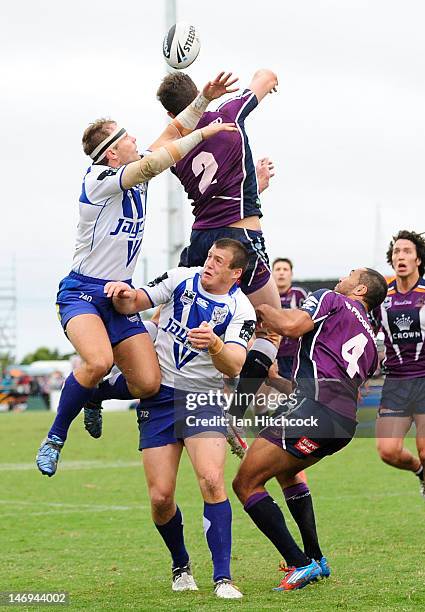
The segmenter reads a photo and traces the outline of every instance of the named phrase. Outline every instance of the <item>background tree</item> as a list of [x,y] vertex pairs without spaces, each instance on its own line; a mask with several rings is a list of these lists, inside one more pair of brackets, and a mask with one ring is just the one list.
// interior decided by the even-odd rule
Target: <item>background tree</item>
[[36,361],[66,360],[70,358],[74,353],[62,354],[56,349],[50,349],[47,347],[40,347],[32,353],[25,355],[21,362],[22,365],[28,365]]

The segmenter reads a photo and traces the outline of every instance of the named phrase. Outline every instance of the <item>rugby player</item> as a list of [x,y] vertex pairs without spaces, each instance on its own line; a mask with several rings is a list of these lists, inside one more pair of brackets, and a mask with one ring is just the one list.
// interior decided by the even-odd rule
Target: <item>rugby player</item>
[[[392,238],[387,253],[387,260],[395,272],[395,278],[389,283],[387,296],[380,308],[374,313],[379,327],[384,331],[386,355],[383,365],[386,376],[382,391],[381,404],[378,412],[376,424],[376,437],[378,453],[384,462],[396,468],[413,472],[419,478],[421,495],[425,497],[424,471],[425,459],[425,283],[423,276],[425,269],[425,241],[422,236],[413,231],[401,230]],[[410,452],[404,445],[404,440],[413,422],[416,426],[416,439],[417,455]]]
[[197,145],[221,131],[236,131],[234,125],[229,123],[213,124],[194,130],[209,101],[234,90],[234,79],[222,73],[215,80],[208,83],[200,94],[184,109],[151,146],[149,155],[141,156],[137,150],[136,139],[114,121],[102,119],[90,125],[83,134],[83,150],[93,161],[84,178],[79,202],[80,212],[76,245],[71,273],[61,281],[57,297],[58,314],[65,333],[82,359],[82,365],[66,379],[61,395],[57,415],[47,437],[42,443],[36,458],[38,468],[44,475],[53,476],[56,471],[59,454],[65,442],[70,424],[91,397],[94,388],[116,362],[123,375],[117,378],[113,397],[125,398],[150,396],[157,392],[160,382],[160,373],[154,347],[138,314],[130,318],[117,314],[103,294],[103,287],[108,280],[126,280],[130,282],[140,250],[145,223],[147,182],[152,178],[180,160]]
[[242,244],[231,239],[219,239],[211,246],[203,268],[175,268],[141,289],[136,290],[123,283],[107,283],[105,290],[119,312],[127,315],[162,304],[155,347],[158,355],[162,378],[159,394],[147,399],[142,399],[137,410],[140,433],[140,447],[151,503],[153,520],[172,556],[173,591],[197,590],[190,566],[189,556],[184,543],[182,514],[174,499],[178,467],[184,445],[191,460],[204,501],[204,528],[214,567],[213,577],[215,594],[221,598],[231,599],[243,597],[241,593],[232,583],[230,570],[232,514],[224,483],[224,469],[226,449],[226,420],[223,415],[223,374],[233,377],[238,375],[246,358],[246,346],[255,329],[255,311],[237,283],[248,265],[248,253]]
[[[291,259],[278,257],[274,260],[272,266],[272,273],[278,289],[282,308],[299,308],[307,297],[306,291],[302,287],[292,286],[293,272],[293,265]],[[283,337],[280,344],[277,355],[278,372],[281,377],[291,380],[292,372],[293,361],[297,350],[298,342],[291,338]]]
[[[249,88],[244,90],[242,94],[227,100],[216,111],[204,113],[197,127],[201,127],[216,122],[234,121],[238,129],[236,133],[217,136],[207,144],[201,143],[183,160],[175,165],[171,170],[181,182],[193,206],[194,221],[189,245],[181,253],[180,266],[202,265],[209,249],[216,239],[227,237],[241,241],[249,251],[249,265],[241,280],[241,288],[254,306],[266,303],[277,308],[280,304],[279,294],[271,272],[260,221],[262,215],[259,194],[259,184],[245,127],[245,121],[248,116],[268,94],[276,90],[278,82],[276,74],[269,69],[260,69],[254,73]],[[253,397],[267,376],[267,372],[275,359],[280,340],[277,335],[258,330],[255,340],[243,367],[234,402],[229,412],[237,416],[242,416],[248,406],[246,398]],[[166,76],[158,89],[157,97],[172,118],[195,98],[198,92],[196,85],[188,75],[178,72]],[[230,442],[235,452],[242,453],[245,443],[240,447],[236,438],[231,438]],[[256,167],[259,173],[268,169],[268,160],[263,160],[264,164]]]
[[[300,309],[276,310],[264,304],[257,309],[257,317],[261,323],[282,335],[301,339],[294,369],[294,380],[296,387],[296,400],[290,403],[284,416],[287,420],[262,430],[248,451],[233,482],[233,487],[245,510],[257,526],[270,540],[284,557],[287,567],[281,567],[285,574],[277,589],[282,591],[302,588],[322,575],[322,560],[312,558],[299,548],[286,526],[283,514],[265,489],[265,482],[276,476],[289,480],[305,469],[346,446],[355,433],[358,388],[376,368],[378,359],[373,330],[368,320],[368,312],[379,305],[386,296],[386,281],[381,274],[368,268],[361,268],[353,271],[339,282],[333,291],[323,289],[310,294]],[[302,494],[300,509],[308,522],[308,507],[302,508]]]

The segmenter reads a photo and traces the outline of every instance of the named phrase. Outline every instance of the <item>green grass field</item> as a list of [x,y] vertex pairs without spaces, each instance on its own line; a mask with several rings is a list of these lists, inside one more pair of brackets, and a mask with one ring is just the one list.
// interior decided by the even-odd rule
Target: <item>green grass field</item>
[[[425,608],[425,570],[423,561],[425,504],[418,493],[418,485],[413,475],[389,468],[380,462],[371,439],[356,439],[343,451],[309,470],[309,484],[313,495],[322,549],[329,559],[333,572],[330,579],[292,593],[276,593],[271,590],[279,581],[277,552],[254,526],[230,491],[230,482],[239,462],[232,457],[228,458],[227,475],[233,511],[233,578],[246,596],[240,601],[217,600],[212,594],[211,563],[202,528],[202,501],[189,463],[185,456],[181,467],[177,498],[185,518],[187,544],[200,591],[196,593],[172,593],[170,586],[170,559],[152,523],[137,445],[137,432],[134,413],[107,413],[104,417],[104,436],[96,442],[84,432],[80,417],[74,424],[56,476],[50,479],[39,474],[34,463],[36,450],[51,421],[49,413],[0,414],[1,449],[0,464],[0,591],[68,591],[72,609],[109,610],[170,610],[181,611],[237,609],[254,610],[416,610]],[[273,482],[269,489],[283,509],[288,524],[295,534],[294,524],[276,486]]]

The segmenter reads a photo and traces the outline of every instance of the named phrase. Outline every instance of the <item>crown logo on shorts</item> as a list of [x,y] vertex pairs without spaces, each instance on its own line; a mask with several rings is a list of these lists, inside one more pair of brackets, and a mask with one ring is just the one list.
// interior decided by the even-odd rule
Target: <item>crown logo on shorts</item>
[[395,324],[401,332],[405,331],[409,331],[411,326],[413,322],[413,321],[408,315],[407,317],[403,314],[402,316],[397,318],[394,322]]

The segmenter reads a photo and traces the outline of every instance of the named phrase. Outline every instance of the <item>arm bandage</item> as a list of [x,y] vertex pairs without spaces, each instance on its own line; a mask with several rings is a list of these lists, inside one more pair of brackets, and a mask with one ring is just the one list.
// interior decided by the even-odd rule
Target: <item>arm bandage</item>
[[224,347],[224,342],[218,337],[216,337],[212,344],[208,347],[208,352],[211,356],[215,356],[219,354],[223,349]]
[[190,104],[173,119],[172,123],[183,136],[192,132],[196,127],[202,115],[206,110],[210,100],[204,97],[203,94],[198,94],[194,101]]
[[138,184],[146,182],[172,166],[181,159],[197,145],[203,140],[201,129],[194,131],[180,139],[170,142],[137,161],[129,163],[125,168],[122,175],[122,185],[124,189],[128,189]]

